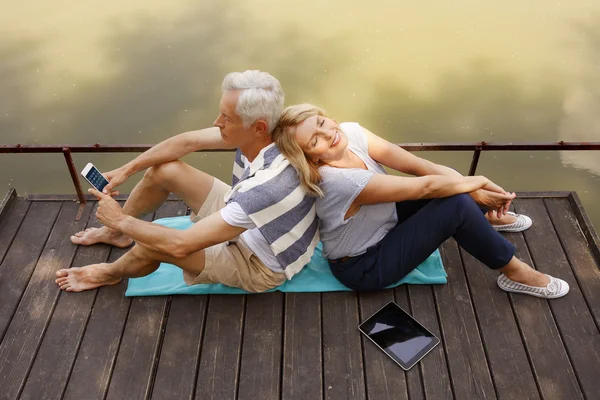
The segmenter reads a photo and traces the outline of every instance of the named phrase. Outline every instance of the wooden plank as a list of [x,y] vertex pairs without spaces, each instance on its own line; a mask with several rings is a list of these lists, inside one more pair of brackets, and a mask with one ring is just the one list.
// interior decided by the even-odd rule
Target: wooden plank
[[[127,279],[123,279],[119,284],[97,288],[97,293],[87,325],[64,395],[63,399],[104,398],[111,378],[124,327],[130,307],[131,299],[124,296],[127,286]],[[121,249],[112,247],[108,262],[113,262],[125,253],[129,249]],[[67,293],[64,295],[79,296],[83,293]],[[154,213],[148,215],[144,219],[150,221]]]
[[499,399],[535,399],[540,397],[536,384],[507,293],[501,290],[497,285],[496,280],[499,274],[487,267],[461,248],[461,253],[483,340],[486,345],[486,351],[497,393]]
[[[408,399],[406,378],[403,370],[380,349],[376,346],[367,338],[361,334],[361,338],[363,349],[366,388],[367,392],[367,398],[372,399]],[[379,290],[381,291],[365,292],[359,293],[360,319],[361,323],[367,319],[387,303],[395,300],[393,290]]]
[[[549,306],[548,301],[536,297],[509,293],[509,296],[517,321],[540,394],[545,399],[581,399],[582,395],[573,370],[567,355]],[[532,260],[522,233],[507,233],[503,235],[517,248],[515,257],[530,265],[535,267]]]
[[448,284],[435,286],[434,290],[442,332],[446,345],[447,357],[455,398],[460,399],[494,399],[496,395],[479,331],[466,281],[458,247],[454,239],[449,239],[442,245],[441,249],[444,265],[448,274]]
[[[169,296],[154,296],[152,297],[137,297],[133,298],[109,387],[107,397],[111,398],[144,399],[152,392],[152,377],[156,367],[168,308],[170,304]],[[166,202],[156,211],[155,218],[171,217],[184,214],[186,209],[185,203],[177,202]]]
[[[86,291],[77,295],[61,294],[60,296],[26,383],[21,398],[61,398],[79,348],[95,296],[97,291]],[[97,245],[95,246],[79,246],[72,267],[78,267],[107,261],[110,251],[110,245]],[[94,202],[89,204],[94,207],[86,227],[97,227],[101,225],[94,215],[98,204]],[[74,233],[69,231],[68,235]]]
[[22,198],[15,199],[15,201],[9,212],[7,212],[5,218],[0,224],[0,266],[10,247],[30,207],[31,203]]
[[85,208],[83,221],[74,221],[79,207],[74,203],[64,203],[48,240],[9,326],[0,348],[0,387],[3,387],[4,397],[11,398],[17,397],[23,388],[26,379],[60,293],[60,290],[54,282],[55,272],[59,269],[71,266],[77,247],[72,245],[69,238],[72,232],[82,230],[93,206],[89,205]]
[[358,327],[359,322],[357,296],[357,292],[330,292],[322,294],[323,354],[324,385],[325,399],[365,399],[366,397],[360,334]]
[[586,213],[579,197],[576,192],[571,192],[568,199],[570,204],[579,224],[580,229],[581,229],[595,258],[597,263],[600,263],[600,237],[593,224]]
[[600,266],[591,253],[589,244],[583,234],[579,224],[568,200],[560,199],[549,199],[544,201],[550,217],[552,221],[569,262],[577,279],[578,284],[594,319],[597,327],[600,331]]
[[[412,315],[422,324],[439,338],[441,343],[434,349],[421,361],[419,366],[422,376],[424,391],[426,398],[433,399],[453,399],[453,395],[444,346],[445,342],[441,333],[433,291],[433,288],[429,285],[407,285],[411,307]],[[411,399],[413,398],[411,391]]]
[[323,391],[322,348],[321,293],[285,293],[284,336],[283,374],[282,383],[282,400],[323,399]]
[[570,196],[572,192],[566,191],[538,191],[536,192],[516,192],[517,198],[521,199],[522,198],[565,198]]
[[168,399],[192,399],[194,391],[196,375],[203,336],[208,300],[208,295],[196,296],[179,295],[172,298],[157,371],[152,393],[152,398],[157,400]]
[[[412,400],[426,399],[423,384],[423,376],[420,365],[418,365],[405,372],[405,377],[407,388],[407,395]],[[406,285],[402,285],[394,289],[394,295],[396,303],[407,312],[412,315],[411,307],[408,290]]]
[[[62,202],[71,201],[75,202],[78,201],[78,196],[75,194],[27,194],[27,201],[40,201],[45,202],[54,201],[58,201]],[[121,193],[113,198],[118,201],[126,201],[130,194],[126,193]],[[90,194],[84,193],[84,198],[88,201],[97,201],[96,197]],[[171,194],[167,197],[167,201],[181,201],[175,194]]]
[[[168,315],[165,326],[163,326],[164,334],[154,380],[152,392],[152,399],[162,399],[171,398],[178,399],[193,398],[196,376],[204,326],[208,296],[186,296],[180,295],[171,297]],[[179,202],[174,214],[183,215],[188,208],[183,202]],[[162,214],[157,213],[157,217],[162,217]]]
[[517,212],[530,216],[534,222],[533,226],[523,233],[538,270],[566,281],[572,288],[567,296],[549,302],[568,354],[575,371],[584,394],[589,398],[594,398],[600,391],[600,363],[598,359],[598,349],[600,349],[600,335],[567,259],[542,200],[531,200],[525,199],[518,202],[515,206]]
[[280,397],[280,388],[283,336],[283,303],[284,297],[283,293],[277,291],[271,293],[250,295],[247,297],[246,314],[243,335],[241,364],[239,382],[238,399],[275,399]]
[[0,342],[2,340],[19,302],[38,261],[38,258],[44,247],[60,209],[61,203],[47,204],[39,203],[31,206],[0,267]]
[[16,190],[14,188],[10,188],[4,197],[0,202],[0,225],[3,220],[8,213],[18,197]]
[[238,295],[210,295],[209,300],[204,336],[201,353],[196,387],[195,398],[199,400],[213,399],[218,400],[235,398],[237,394],[242,334],[245,310],[246,296]]

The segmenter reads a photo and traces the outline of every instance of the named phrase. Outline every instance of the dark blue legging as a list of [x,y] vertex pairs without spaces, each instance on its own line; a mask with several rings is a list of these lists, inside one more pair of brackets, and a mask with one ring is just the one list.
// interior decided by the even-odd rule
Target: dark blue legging
[[396,203],[398,222],[378,244],[369,248],[364,254],[341,261],[329,263],[333,275],[343,284],[352,290],[373,290],[380,289],[397,282],[420,264],[448,238],[454,237],[460,246],[491,269],[498,269],[506,265],[514,255],[516,250],[514,246],[493,229],[485,217],[483,211],[468,194],[463,194],[440,199],[408,201]]

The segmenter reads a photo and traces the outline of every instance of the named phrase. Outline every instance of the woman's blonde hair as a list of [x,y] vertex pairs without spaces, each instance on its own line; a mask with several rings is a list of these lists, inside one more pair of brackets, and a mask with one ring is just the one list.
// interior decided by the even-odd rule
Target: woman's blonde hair
[[310,104],[298,104],[300,105],[289,106],[284,110],[272,135],[274,141],[282,153],[289,161],[296,170],[301,184],[309,195],[322,197],[323,193],[319,186],[321,177],[318,169],[319,165],[308,160],[306,156],[295,138],[296,126],[314,115],[325,116],[324,111],[318,107]]

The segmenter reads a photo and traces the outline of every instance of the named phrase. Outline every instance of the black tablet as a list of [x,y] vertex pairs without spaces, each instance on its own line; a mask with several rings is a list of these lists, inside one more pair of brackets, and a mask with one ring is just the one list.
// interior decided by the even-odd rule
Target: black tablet
[[364,334],[391,358],[404,369],[408,370],[420,360],[440,342],[438,338],[419,323],[393,301],[384,306],[361,324],[359,326],[359,330]]

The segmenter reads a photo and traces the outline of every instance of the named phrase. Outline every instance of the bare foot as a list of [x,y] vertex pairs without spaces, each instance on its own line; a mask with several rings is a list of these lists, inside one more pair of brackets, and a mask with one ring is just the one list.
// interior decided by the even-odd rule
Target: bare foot
[[509,214],[503,215],[501,217],[497,217],[495,212],[494,214],[491,218],[488,213],[487,215],[486,213],[486,217],[491,224],[494,225],[507,225],[515,223],[518,219],[514,216]]
[[100,228],[89,228],[83,231],[77,233],[70,238],[73,244],[87,246],[98,243],[104,243],[123,248],[129,247],[134,242],[131,238],[117,231],[115,231],[104,226]]
[[95,264],[79,268],[61,269],[56,272],[57,279],[55,281],[61,290],[72,292],[79,292],[96,288],[101,286],[117,284],[122,279],[110,275],[107,270],[109,264],[105,263]]

